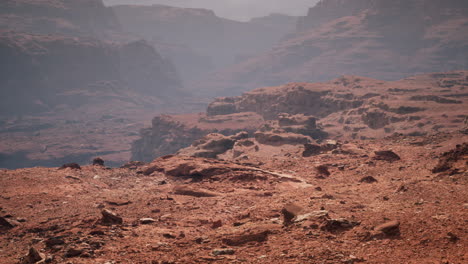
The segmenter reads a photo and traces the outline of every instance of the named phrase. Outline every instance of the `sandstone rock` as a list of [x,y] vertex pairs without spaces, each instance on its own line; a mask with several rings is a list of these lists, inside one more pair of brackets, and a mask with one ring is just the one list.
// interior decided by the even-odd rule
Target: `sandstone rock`
[[58,169],[64,169],[68,168],[73,169],[81,170],[81,166],[79,164],[75,163],[68,163],[63,165]]
[[317,177],[322,177],[322,178],[330,176],[331,174],[328,169],[328,166],[324,165],[320,165],[315,168],[317,173]]
[[306,144],[304,145],[305,149],[302,154],[303,157],[309,157],[313,156],[318,155],[321,153],[322,149],[320,145],[312,144]]
[[212,224],[211,228],[215,229],[219,228],[223,226],[223,224],[221,220],[216,220],[218,221],[214,221]]
[[374,160],[381,160],[391,162],[397,161],[401,159],[397,154],[392,151],[388,150],[386,151],[375,151],[375,155]]
[[83,254],[84,253],[84,249],[83,248],[75,247],[71,247],[67,249],[64,255],[64,257],[69,258],[77,257]]
[[298,205],[294,203],[290,203],[290,204],[285,205],[281,212],[283,215],[284,219],[284,223],[285,225],[289,225],[293,223],[295,218],[303,211],[303,208]]
[[461,159],[465,157],[468,157],[468,143],[464,143],[461,145],[457,145],[456,148],[450,151],[443,154],[442,155],[439,160],[438,164],[432,170],[433,173],[438,173],[447,171],[451,169],[454,163]]
[[266,145],[279,146],[287,144],[288,145],[303,145],[311,142],[311,138],[310,137],[298,134],[290,133],[280,133],[262,132],[258,132],[254,134],[256,141],[262,144]]
[[152,223],[156,222],[156,220],[152,218],[142,218],[140,219],[139,220],[140,224],[144,224],[144,225],[148,224],[152,224]]
[[367,176],[362,178],[361,177],[360,182],[367,183],[373,183],[377,182],[377,178],[376,180],[375,178],[371,176]]
[[343,218],[338,218],[340,219],[328,219],[322,224],[320,228],[323,230],[331,232],[339,232],[351,229],[356,226],[360,224],[359,222],[351,221],[348,220]]
[[232,136],[225,136],[220,134],[214,133],[209,134],[201,139],[194,142],[190,147],[183,149],[179,150],[177,154],[180,155],[196,157],[213,158],[217,158],[218,155],[224,153],[229,150],[233,148],[236,141],[248,137],[248,132],[242,132]]
[[107,209],[105,209],[101,211],[102,216],[101,221],[102,224],[109,225],[119,225],[123,223],[123,218],[118,215],[115,213]]
[[374,228],[375,231],[381,232],[389,236],[399,235],[400,233],[400,222],[398,221],[391,221],[380,225]]
[[326,219],[330,216],[328,216],[328,211],[324,210],[320,210],[318,211],[314,211],[309,213],[298,215],[293,221],[297,223],[309,220],[317,220]]
[[59,238],[50,238],[45,241],[45,245],[50,248],[55,247],[53,246],[61,245],[65,244],[65,241],[63,239]]
[[30,247],[28,254],[29,255],[24,256],[20,262],[20,264],[30,264],[43,263],[45,259],[45,255],[41,253],[36,249],[34,247]]
[[121,166],[120,168],[124,168],[132,170],[135,170],[139,168],[140,167],[144,166],[146,163],[138,161],[132,161],[128,162]]
[[104,160],[102,158],[98,157],[96,158],[94,158],[92,162],[92,165],[103,166],[104,166]]
[[227,101],[222,101],[222,98],[218,98],[215,102],[210,103],[207,109],[207,115],[211,116],[218,115],[226,115],[230,114],[238,112],[237,111],[236,106],[234,103]]
[[10,229],[15,227],[19,225],[20,223],[12,219],[11,219],[4,217],[0,217],[0,228]]
[[219,195],[215,193],[207,190],[197,189],[192,188],[187,186],[179,186],[174,188],[174,193],[178,195],[192,196],[197,197],[214,197]]
[[212,251],[212,253],[214,256],[227,255],[231,255],[235,254],[235,250],[230,248],[226,248],[222,249],[216,249]]
[[264,231],[256,231],[248,232],[243,234],[231,236],[227,238],[222,239],[223,243],[229,246],[240,246],[246,244],[250,242],[265,242],[268,238],[269,233],[270,235],[270,231],[266,230],[262,230]]

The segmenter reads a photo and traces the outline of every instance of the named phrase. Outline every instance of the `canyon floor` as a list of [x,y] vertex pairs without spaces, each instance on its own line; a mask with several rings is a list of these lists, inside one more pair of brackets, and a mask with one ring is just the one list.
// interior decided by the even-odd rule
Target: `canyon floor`
[[380,140],[354,140],[326,143],[333,146],[310,157],[303,157],[303,147],[262,145],[251,155],[241,161],[200,158],[174,155],[162,157],[150,163],[131,163],[122,168],[111,169],[100,165],[90,165],[77,168],[37,168],[1,171],[0,263],[96,263],[412,263],[459,264],[468,262],[467,223],[468,215],[467,160],[468,156],[467,135],[458,132],[433,134],[429,136],[390,136]]

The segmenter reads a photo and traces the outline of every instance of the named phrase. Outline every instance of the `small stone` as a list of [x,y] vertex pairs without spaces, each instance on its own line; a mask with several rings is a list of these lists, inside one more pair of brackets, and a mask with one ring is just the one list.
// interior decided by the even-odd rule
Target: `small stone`
[[64,255],[66,258],[70,258],[79,256],[83,254],[84,250],[80,248],[76,248],[72,247],[68,249],[67,250]]
[[391,221],[380,225],[375,228],[376,231],[381,232],[387,235],[391,236],[398,235],[400,234],[400,230],[399,228],[400,226],[400,222],[398,221]]
[[152,218],[142,218],[139,220],[140,224],[151,224],[155,222],[156,222],[156,220]]
[[102,216],[101,223],[106,224],[114,225],[115,224],[122,224],[124,219],[115,213],[107,209],[105,209],[101,211]]
[[174,235],[169,233],[165,233],[164,235],[163,233],[163,237],[170,239],[175,239],[177,236]]
[[215,229],[222,227],[223,224],[221,220],[218,220],[214,222],[213,221],[212,228]]
[[58,245],[62,245],[66,243],[65,242],[63,239],[59,238],[50,238],[45,241],[46,247],[52,248],[53,247]]
[[216,249],[212,251],[214,252],[212,252],[214,256],[227,255],[231,255],[235,254],[235,250],[230,248],[226,248],[224,249]]
[[453,243],[455,243],[461,239],[458,236],[451,232],[448,232],[447,235],[448,240]]
[[367,177],[363,177],[360,181],[360,182],[365,183],[373,183],[378,182],[377,179],[373,178],[375,177],[369,176],[365,176]]

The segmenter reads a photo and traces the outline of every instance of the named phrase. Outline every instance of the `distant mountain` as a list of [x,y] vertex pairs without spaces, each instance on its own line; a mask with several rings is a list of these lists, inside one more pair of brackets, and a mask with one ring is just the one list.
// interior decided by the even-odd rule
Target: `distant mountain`
[[213,75],[210,79],[197,86],[208,91],[218,91],[218,94],[237,94],[252,87],[278,85],[295,81],[321,81],[334,78],[344,74],[352,74],[387,80],[393,80],[419,73],[466,69],[468,64],[468,2],[457,0],[442,1],[438,0],[385,1],[381,0],[324,0],[309,10],[308,15],[300,19],[296,33],[291,35],[270,51]]
[[318,2],[320,0],[293,0],[289,1],[279,0],[208,0],[140,0],[136,1],[128,0],[104,0],[106,5],[153,5],[155,4],[186,8],[203,8],[212,10],[220,17],[232,19],[240,21],[247,21],[252,18],[264,16],[271,13],[281,13],[294,16],[302,16],[306,14],[308,8]]
[[[240,22],[219,17],[211,10],[206,9],[180,8],[161,5],[142,6],[130,5],[112,7],[124,31],[131,33],[138,37],[152,41],[157,47],[159,43],[167,43],[187,48],[199,57],[194,62],[195,56],[187,57],[187,61],[179,57],[174,60],[178,62],[175,66],[181,69],[182,76],[187,80],[199,79],[207,73],[215,68],[219,69],[254,56],[269,49],[282,38],[286,35],[293,32],[298,18],[282,15],[274,15],[263,18],[258,18],[248,22]],[[202,58],[209,59],[203,62]]]

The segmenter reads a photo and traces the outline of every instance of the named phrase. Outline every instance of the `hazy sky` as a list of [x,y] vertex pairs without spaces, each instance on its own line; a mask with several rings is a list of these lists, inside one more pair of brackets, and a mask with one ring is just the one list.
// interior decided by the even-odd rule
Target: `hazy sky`
[[247,20],[253,17],[265,16],[271,13],[279,13],[302,16],[306,15],[308,8],[313,6],[320,0],[132,0],[103,0],[107,5],[118,4],[161,4],[184,7],[206,8],[214,10],[218,16],[240,20]]

